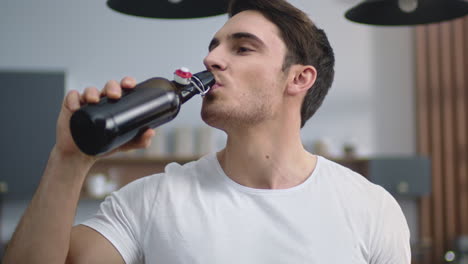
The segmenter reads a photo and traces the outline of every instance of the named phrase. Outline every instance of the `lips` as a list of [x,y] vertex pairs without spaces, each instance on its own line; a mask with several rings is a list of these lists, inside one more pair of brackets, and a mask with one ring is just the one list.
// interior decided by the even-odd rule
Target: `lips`
[[210,92],[215,90],[218,89],[224,85],[220,82],[220,80],[219,76],[216,76],[215,74],[215,83],[211,86],[210,91]]
[[216,83],[211,87],[211,91],[215,90],[221,87],[222,85],[218,83]]

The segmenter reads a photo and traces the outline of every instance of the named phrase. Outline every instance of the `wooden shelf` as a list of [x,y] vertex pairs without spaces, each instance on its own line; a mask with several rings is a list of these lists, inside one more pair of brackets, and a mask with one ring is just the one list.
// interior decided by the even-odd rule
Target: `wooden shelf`
[[[131,157],[119,156],[117,157],[110,157],[102,159],[96,162],[89,172],[88,177],[98,174],[106,175],[107,179],[117,183],[118,189],[133,181],[146,176],[163,172],[166,165],[173,162],[176,162],[180,164],[184,164],[198,159],[200,157]],[[83,199],[99,199],[90,196],[87,187],[87,183],[86,181],[81,195]]]
[[[92,169],[92,171],[97,169],[108,168],[131,166],[148,166],[156,168],[153,173],[158,173],[163,171],[158,169],[161,166],[165,166],[170,163],[175,162],[180,164],[184,164],[193,161],[197,160],[201,157],[196,156],[190,157],[173,157],[170,156],[166,157],[115,157],[105,158],[100,160],[96,163]],[[337,159],[330,158],[334,161],[359,173],[366,177],[367,173],[367,166],[369,159],[362,158],[358,159],[349,159],[335,158]]]
[[172,162],[176,162],[182,164],[199,159],[200,157],[196,156],[190,157],[178,157],[174,156],[174,157],[169,156],[165,157],[131,157],[120,156],[116,157],[112,157],[106,158],[100,160],[95,164],[113,164],[111,165],[120,164],[149,164],[153,163],[160,164],[162,163],[167,164]]
[[173,162],[184,164],[198,159],[200,157],[112,157],[100,160],[94,165],[90,171],[89,175],[99,173],[105,174],[114,179],[117,177],[119,178],[119,185],[124,185],[133,180],[150,175],[163,172],[166,165]]

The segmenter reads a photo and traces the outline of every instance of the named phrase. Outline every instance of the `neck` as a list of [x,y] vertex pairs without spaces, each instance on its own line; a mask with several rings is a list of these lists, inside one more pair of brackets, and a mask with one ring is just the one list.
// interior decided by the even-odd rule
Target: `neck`
[[218,159],[224,171],[231,179],[240,184],[248,187],[260,189],[287,189],[298,185],[305,181],[310,175],[315,167],[316,161],[316,157],[308,152],[304,149],[300,139],[300,130],[286,127],[280,127],[274,128],[265,126],[261,127],[257,127],[244,128],[234,132],[228,132],[228,138],[226,148],[218,153]]

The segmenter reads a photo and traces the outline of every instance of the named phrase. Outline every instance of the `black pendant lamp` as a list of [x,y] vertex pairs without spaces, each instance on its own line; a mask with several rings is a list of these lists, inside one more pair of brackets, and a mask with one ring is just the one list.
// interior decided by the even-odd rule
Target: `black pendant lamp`
[[345,13],[345,17],[350,20],[355,22],[374,25],[387,25],[391,26],[398,25],[413,25],[433,23],[449,20],[467,15],[468,13],[468,2],[463,0],[366,0],[352,8]]
[[107,5],[114,10],[125,14],[143,17],[153,18],[176,19],[183,19],[207,17],[223,14],[227,12],[228,0],[108,0]]

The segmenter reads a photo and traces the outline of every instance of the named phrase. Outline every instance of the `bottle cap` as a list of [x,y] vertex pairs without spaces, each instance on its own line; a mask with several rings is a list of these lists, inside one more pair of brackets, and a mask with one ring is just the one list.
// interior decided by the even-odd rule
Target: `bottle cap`
[[185,67],[181,67],[181,68],[176,70],[174,73],[174,81],[182,85],[186,85],[190,84],[190,79],[192,78],[192,74],[189,69]]

